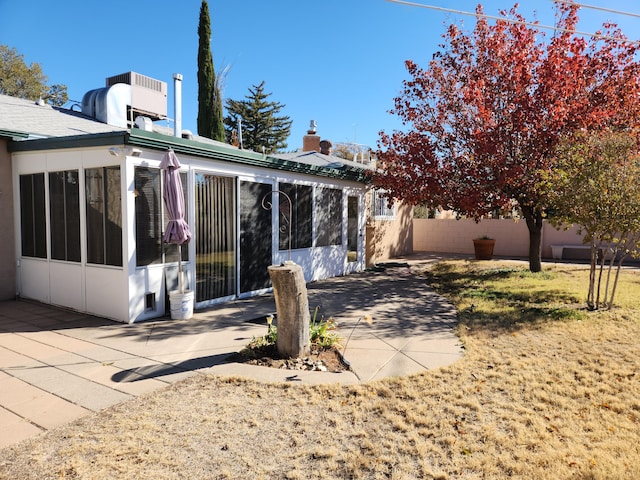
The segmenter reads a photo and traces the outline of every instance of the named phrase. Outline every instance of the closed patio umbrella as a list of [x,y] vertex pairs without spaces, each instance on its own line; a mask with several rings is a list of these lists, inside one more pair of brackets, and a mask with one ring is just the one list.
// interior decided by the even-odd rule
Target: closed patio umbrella
[[180,167],[180,163],[174,151],[170,148],[165,154],[160,164],[163,173],[164,185],[163,197],[167,211],[168,221],[163,239],[165,243],[170,243],[178,245],[178,286],[180,294],[184,292],[182,267],[182,261],[181,248],[182,244],[190,242],[191,234],[189,226],[184,218],[185,210],[183,188],[179,171]]

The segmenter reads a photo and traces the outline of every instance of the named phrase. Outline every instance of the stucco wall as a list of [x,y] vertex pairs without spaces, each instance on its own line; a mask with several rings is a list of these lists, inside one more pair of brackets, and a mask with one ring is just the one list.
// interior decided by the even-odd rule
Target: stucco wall
[[15,298],[16,288],[15,241],[14,238],[14,218],[11,157],[7,150],[7,140],[0,138],[0,300],[7,300]]
[[[494,254],[498,256],[528,257],[529,233],[524,220],[515,221],[510,219],[491,219],[483,220],[478,223],[470,219],[455,220],[451,219],[413,219],[413,247],[414,251],[468,254],[474,254],[472,239],[485,235],[496,239]],[[545,222],[542,234],[542,258],[552,258],[551,246],[556,244],[577,245],[582,245],[582,236],[578,235],[576,227],[572,227],[567,230],[557,229]]]
[[367,223],[366,234],[367,253],[366,258],[366,265],[370,266],[385,260],[413,253],[414,247],[413,220],[413,211],[412,207],[408,205],[398,204],[395,219],[391,220],[375,220],[370,218]]

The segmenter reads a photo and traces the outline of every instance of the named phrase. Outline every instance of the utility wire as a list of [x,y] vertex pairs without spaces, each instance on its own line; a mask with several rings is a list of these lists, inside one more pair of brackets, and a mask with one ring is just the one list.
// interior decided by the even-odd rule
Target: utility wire
[[428,5],[402,0],[386,0],[393,3],[394,3],[436,10],[451,13],[472,16],[489,19],[498,20],[518,24],[568,33],[578,35],[583,35],[606,40],[611,40],[633,44],[640,45],[640,41],[636,41],[628,39],[624,39],[611,36],[561,28],[554,26],[543,25],[535,22],[530,22],[512,19],[506,17],[489,15],[483,14]]

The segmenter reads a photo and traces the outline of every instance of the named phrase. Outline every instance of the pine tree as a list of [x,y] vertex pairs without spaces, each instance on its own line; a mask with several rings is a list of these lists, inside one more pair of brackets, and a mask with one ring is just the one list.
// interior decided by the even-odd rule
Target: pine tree
[[200,13],[198,32],[199,37],[198,60],[198,111],[197,126],[199,135],[219,141],[224,141],[224,131],[222,111],[222,101],[216,79],[212,55],[210,45],[211,33],[209,9],[207,1],[203,0]]
[[286,149],[287,145],[286,141],[290,133],[292,121],[288,116],[276,116],[286,106],[277,102],[271,102],[267,100],[271,93],[264,93],[265,81],[259,85],[253,85],[253,88],[249,88],[249,93],[244,100],[226,99],[227,115],[224,119],[225,130],[227,139],[231,139],[234,131],[237,131],[238,119],[241,118],[242,134],[242,148],[261,152],[270,153]]

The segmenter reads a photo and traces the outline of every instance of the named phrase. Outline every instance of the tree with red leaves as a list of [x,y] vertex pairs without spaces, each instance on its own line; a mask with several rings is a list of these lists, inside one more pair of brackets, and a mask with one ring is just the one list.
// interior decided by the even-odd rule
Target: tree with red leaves
[[[380,132],[378,159],[379,170],[373,174],[374,185],[386,189],[388,197],[453,210],[477,219],[498,208],[517,206],[521,211],[530,232],[529,265],[532,272],[541,271],[541,235],[543,220],[554,205],[542,179],[557,163],[555,151],[560,141],[578,131],[593,131],[637,125],[640,117],[640,67],[635,58],[637,43],[628,41],[615,24],[604,24],[599,36],[587,40],[574,34],[578,21],[578,5],[559,2],[556,6],[556,29],[548,43],[539,29],[527,22],[517,11],[517,4],[492,24],[479,15],[473,32],[465,33],[452,24],[443,36],[445,41],[425,70],[409,59],[405,64],[412,79],[404,81],[402,94],[395,99],[392,113],[400,117],[408,131]],[[481,16],[484,10],[480,4],[476,11]]]

